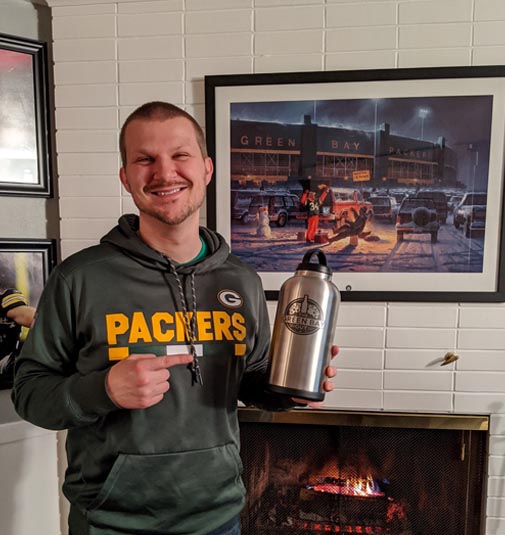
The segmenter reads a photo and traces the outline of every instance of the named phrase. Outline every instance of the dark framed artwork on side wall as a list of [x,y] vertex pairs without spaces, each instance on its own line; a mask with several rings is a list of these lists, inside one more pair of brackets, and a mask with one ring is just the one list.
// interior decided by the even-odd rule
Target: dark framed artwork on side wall
[[0,34],[0,194],[5,195],[50,197],[51,193],[50,138],[48,106],[47,69],[47,54],[45,42]]
[[10,388],[12,384],[14,359],[19,352],[28,331],[27,327],[22,327],[8,317],[6,312],[17,298],[14,290],[21,293],[26,299],[26,303],[30,306],[36,308],[41,294],[50,272],[56,261],[56,240],[12,240],[0,240],[0,297],[1,301],[0,318],[0,389]]
[[344,301],[505,302],[503,185],[505,134],[505,66],[493,66],[205,76],[206,130],[209,151],[216,168],[207,196],[207,224],[228,239],[232,252],[259,272],[268,299],[276,299],[282,283],[293,273],[308,248],[322,248]]

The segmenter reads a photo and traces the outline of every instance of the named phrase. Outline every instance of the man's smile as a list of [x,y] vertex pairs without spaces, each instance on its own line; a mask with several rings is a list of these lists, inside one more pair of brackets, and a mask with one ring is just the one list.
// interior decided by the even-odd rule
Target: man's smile
[[189,187],[185,185],[180,185],[182,186],[177,186],[168,188],[160,189],[148,189],[147,192],[154,195],[161,197],[164,197],[173,196],[187,189]]

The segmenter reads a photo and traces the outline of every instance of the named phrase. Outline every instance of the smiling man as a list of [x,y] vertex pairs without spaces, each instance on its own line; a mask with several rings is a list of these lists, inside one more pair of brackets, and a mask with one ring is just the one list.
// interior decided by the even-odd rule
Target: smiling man
[[[231,254],[222,236],[199,225],[200,210],[214,167],[206,152],[203,131],[190,115],[169,103],[151,102],[131,113],[120,134],[122,165],[119,178],[139,209],[139,216],[128,214],[96,245],[68,258],[52,272],[38,306],[38,315],[17,363],[13,399],[19,415],[35,424],[52,429],[68,429],[67,440],[68,465],[63,490],[71,505],[69,520],[70,535],[235,535],[240,533],[240,513],[245,499],[241,478],[237,401],[271,410],[291,408],[297,401],[265,393],[270,330],[263,290],[257,273]],[[324,390],[332,390],[331,381],[324,381]],[[330,367],[326,375],[331,378],[336,372]]]
[[167,226],[172,229],[171,235],[178,235],[181,242],[185,236],[180,236],[182,223],[187,230],[185,234],[195,237],[194,229],[198,227],[199,210],[204,200],[206,188],[211,179],[213,168],[212,162],[202,149],[195,132],[196,127],[188,118],[181,116],[171,118],[160,115],[153,129],[153,121],[134,119],[126,123],[121,138],[123,165],[120,171],[120,177],[124,186],[131,195],[141,214],[140,232],[142,236],[161,233],[165,237]]

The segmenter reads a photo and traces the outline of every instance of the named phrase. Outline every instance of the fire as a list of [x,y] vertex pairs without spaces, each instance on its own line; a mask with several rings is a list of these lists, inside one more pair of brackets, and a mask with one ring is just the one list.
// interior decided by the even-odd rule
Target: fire
[[320,479],[314,484],[310,484],[305,488],[317,492],[340,495],[363,497],[376,497],[385,495],[380,488],[371,475],[367,474],[364,478],[356,477],[346,479],[333,477],[325,477]]
[[316,534],[323,533],[337,533],[341,535],[344,535],[348,533],[353,534],[376,535],[381,535],[385,533],[384,529],[380,526],[344,525],[330,524],[314,522],[296,522],[296,528],[305,530],[303,531]]

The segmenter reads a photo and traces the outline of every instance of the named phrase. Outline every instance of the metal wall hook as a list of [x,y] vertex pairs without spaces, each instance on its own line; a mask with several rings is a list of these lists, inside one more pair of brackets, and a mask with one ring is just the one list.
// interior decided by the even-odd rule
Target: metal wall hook
[[448,352],[444,355],[443,360],[443,362],[439,365],[441,366],[445,366],[459,359],[459,356],[452,352]]

